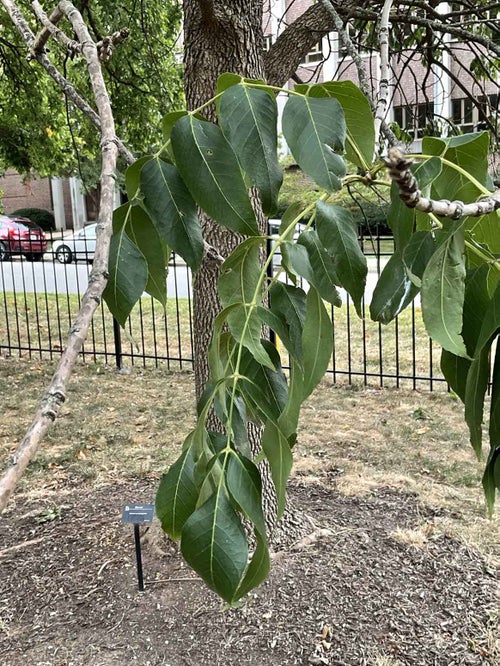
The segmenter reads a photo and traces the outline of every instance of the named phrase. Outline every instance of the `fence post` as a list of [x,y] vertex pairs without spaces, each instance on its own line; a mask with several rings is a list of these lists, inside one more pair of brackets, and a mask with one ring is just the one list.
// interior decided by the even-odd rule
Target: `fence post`
[[113,316],[113,330],[115,353],[115,358],[117,369],[121,370],[123,366],[121,334],[120,326],[117,320]]

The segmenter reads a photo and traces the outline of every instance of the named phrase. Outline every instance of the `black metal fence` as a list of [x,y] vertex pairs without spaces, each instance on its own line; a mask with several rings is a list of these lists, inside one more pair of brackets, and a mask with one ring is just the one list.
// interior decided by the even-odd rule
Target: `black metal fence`
[[[48,248],[42,258],[29,253],[31,261],[21,253],[6,257],[0,263],[0,354],[53,359],[59,355],[79,307],[87,282],[95,242],[90,229],[86,228],[87,237],[78,246],[71,234],[58,232],[48,235]],[[371,321],[368,315],[368,304],[378,276],[393,250],[392,239],[378,235],[375,230],[374,234],[359,238],[369,266],[365,311],[367,316],[360,320],[345,293],[343,308],[333,308],[334,351],[327,375],[334,381],[361,382],[368,385],[402,386],[433,389],[437,382],[446,387],[439,369],[439,352],[425,333],[418,300],[387,327]],[[101,305],[94,318],[82,354],[83,361],[162,367],[170,369],[191,369],[193,362],[192,288],[190,271],[178,257],[172,257],[168,273],[168,302],[165,310],[148,296],[142,298],[132,313],[124,330],[119,329],[105,305]]]

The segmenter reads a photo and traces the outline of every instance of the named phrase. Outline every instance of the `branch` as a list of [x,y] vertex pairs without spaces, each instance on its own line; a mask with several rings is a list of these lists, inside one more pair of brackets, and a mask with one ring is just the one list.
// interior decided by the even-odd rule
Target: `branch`
[[399,149],[391,148],[387,159],[384,160],[391,178],[398,186],[401,200],[409,207],[427,213],[433,213],[439,216],[455,219],[466,217],[477,217],[500,210],[500,189],[476,202],[467,204],[461,201],[434,200],[423,197],[417,181],[410,168],[413,163],[412,159],[407,159]]
[[[32,48],[34,54],[39,54],[43,53],[46,44],[52,34],[54,34],[54,30],[57,30],[56,26],[63,16],[63,15],[57,6],[51,13],[49,18],[42,9],[37,1],[36,4],[40,8],[40,12],[43,13],[43,20],[40,15],[39,18],[44,26],[35,39]],[[38,17],[38,11],[34,1],[32,4],[35,12]],[[48,23],[47,25],[45,19],[46,19]]]
[[[364,62],[345,28],[341,18],[334,8],[331,0],[320,0],[320,3],[325,9],[331,17],[341,40],[347,51],[354,63],[357,71],[360,88],[368,99],[372,108],[378,112],[378,105],[375,105]],[[378,125],[375,125],[376,133],[376,152],[377,154],[379,139],[381,130],[390,146],[396,146],[401,144],[382,116]],[[390,5],[391,4],[388,0],[386,4]],[[388,79],[387,72],[385,77]]]
[[93,315],[99,304],[107,281],[107,272],[109,249],[112,227],[117,149],[113,115],[102,72],[97,49],[89,34],[80,14],[68,0],[63,0],[59,5],[60,10],[65,14],[71,23],[81,46],[81,50],[86,62],[101,125],[101,146],[102,156],[100,208],[98,228],[98,241],[92,270],[90,274],[88,287],[83,297],[81,306],[72,327],[63,353],[45,395],[41,401],[30,427],[14,453],[0,481],[0,512],[3,512],[16,485],[30,461],[37,452],[43,437],[58,414],[60,408],[65,400],[67,384],[88,331]]
[[378,154],[380,143],[380,129],[385,120],[389,94],[389,18],[393,0],[385,0],[380,23],[378,34],[380,53],[380,76],[375,114],[375,153]]

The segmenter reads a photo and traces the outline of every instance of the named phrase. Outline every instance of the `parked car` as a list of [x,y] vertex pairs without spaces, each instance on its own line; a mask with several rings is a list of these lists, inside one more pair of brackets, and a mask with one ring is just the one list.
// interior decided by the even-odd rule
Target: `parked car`
[[86,226],[82,229],[72,234],[54,242],[52,246],[52,253],[59,262],[63,264],[68,264],[73,261],[84,260],[92,263],[94,258],[96,242],[96,224],[91,224]]
[[14,254],[20,254],[25,256],[28,261],[41,261],[47,248],[47,242],[45,234],[41,227],[30,220],[30,219],[13,215],[0,215],[0,261],[4,261]]

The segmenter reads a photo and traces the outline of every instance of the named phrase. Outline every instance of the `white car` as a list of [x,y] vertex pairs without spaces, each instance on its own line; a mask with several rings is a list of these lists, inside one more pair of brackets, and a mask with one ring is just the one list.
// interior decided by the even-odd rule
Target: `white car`
[[54,242],[52,246],[52,253],[59,262],[63,264],[68,264],[74,261],[83,260],[88,262],[92,262],[95,254],[96,238],[96,224],[90,224],[71,235]]

